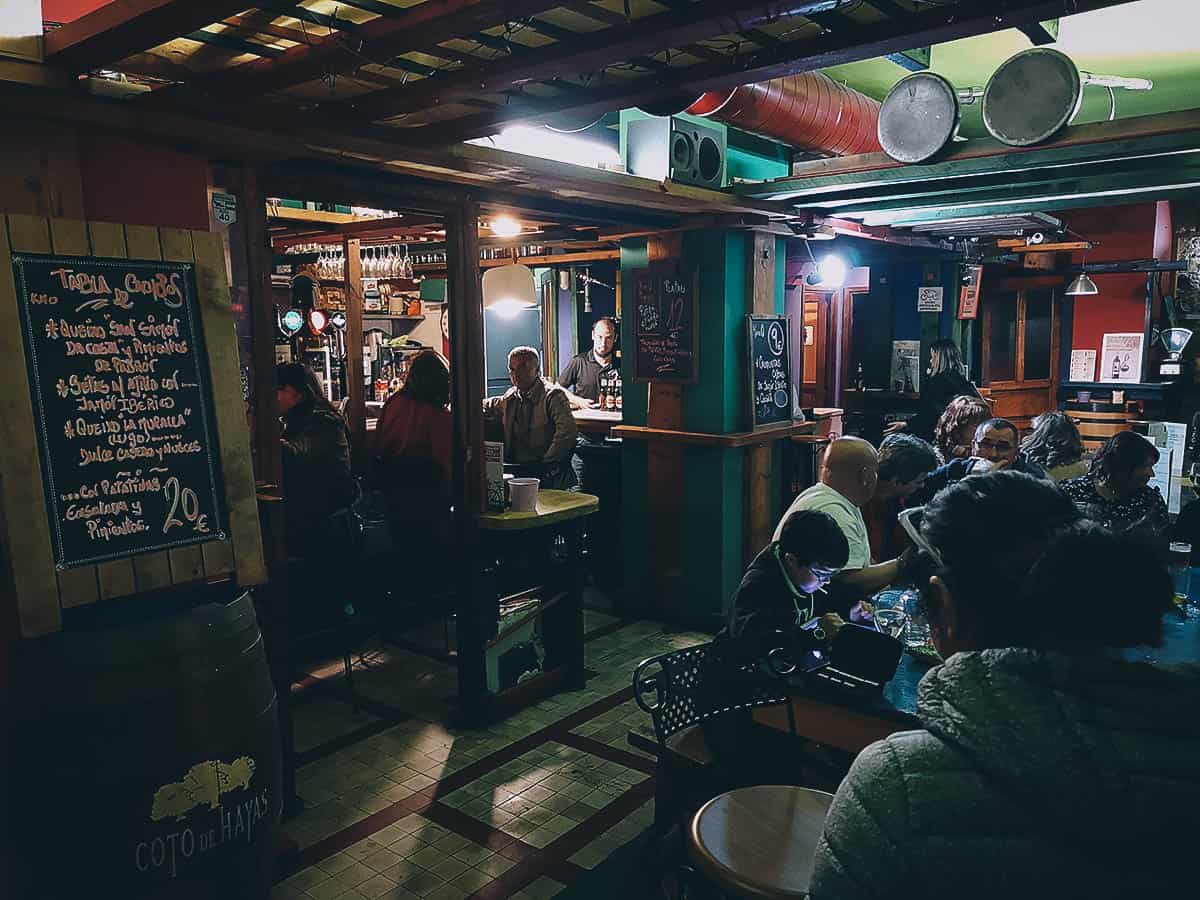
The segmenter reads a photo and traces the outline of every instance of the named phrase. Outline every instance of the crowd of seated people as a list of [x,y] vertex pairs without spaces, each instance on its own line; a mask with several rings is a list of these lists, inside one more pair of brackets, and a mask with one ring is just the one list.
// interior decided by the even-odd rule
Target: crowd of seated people
[[[815,900],[962,896],[995,897],[1066,897],[1175,896],[1185,872],[1160,856],[1172,837],[1200,825],[1200,782],[1192,772],[1200,738],[1200,664],[1169,666],[1137,660],[1123,649],[1161,645],[1165,614],[1176,607],[1165,551],[1171,525],[1163,495],[1149,484],[1160,453],[1151,441],[1131,431],[1112,436],[1087,462],[1075,423],[1061,412],[1038,416],[1026,438],[976,398],[956,398],[935,429],[939,448],[909,434],[891,434],[878,450],[859,438],[834,439],[823,458],[820,483],[797,497],[739,589],[722,639],[746,633],[748,623],[775,630],[809,627],[807,641],[828,645],[851,622],[871,623],[870,594],[891,583],[918,589],[927,611],[933,644],[942,659],[919,683],[915,730],[899,732],[862,750],[835,794],[818,848],[810,895]],[[895,523],[900,510],[923,505],[916,545]],[[732,732],[724,735],[727,754],[748,747]]]

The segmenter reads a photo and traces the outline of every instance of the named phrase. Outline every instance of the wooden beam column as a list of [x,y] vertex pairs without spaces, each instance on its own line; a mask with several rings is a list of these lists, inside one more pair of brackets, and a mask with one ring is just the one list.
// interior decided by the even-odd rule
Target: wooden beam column
[[345,332],[346,338],[346,360],[348,407],[347,411],[352,443],[352,459],[357,471],[364,465],[363,454],[366,448],[366,400],[363,371],[363,300],[361,290],[361,274],[360,239],[348,236],[343,239],[344,277],[344,291],[347,319]]
[[[456,545],[465,551],[476,546],[477,516],[484,510],[486,498],[482,450],[483,436],[482,400],[485,392],[485,367],[482,298],[478,259],[478,204],[471,199],[456,205],[446,218],[448,263],[446,301],[449,314],[450,359],[454,437],[453,481],[454,535]],[[483,645],[479,606],[479,578],[469,551],[465,555],[471,563],[455,566],[453,575],[455,587],[459,644],[458,685],[464,719],[473,720],[479,715],[486,693],[485,654],[476,650]]]
[[[773,451],[773,442],[766,441],[746,448],[745,471],[745,520],[743,556],[746,565],[770,541],[773,529],[771,496]],[[746,313],[769,315],[776,313],[775,296],[776,272],[776,237],[769,233],[756,231],[747,234],[747,264]]]
[[274,350],[277,328],[270,278],[271,249],[267,229],[265,200],[259,188],[257,172],[247,166],[242,171],[240,190],[240,208],[244,223],[248,298],[251,320],[254,369],[254,442],[257,467],[256,478],[275,484],[281,483],[280,427],[276,409],[274,370],[275,364]]

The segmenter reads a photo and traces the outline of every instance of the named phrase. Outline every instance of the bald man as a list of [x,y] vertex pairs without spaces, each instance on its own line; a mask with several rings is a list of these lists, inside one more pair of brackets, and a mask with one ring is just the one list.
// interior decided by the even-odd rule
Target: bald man
[[842,437],[831,441],[822,458],[819,482],[801,493],[784,514],[772,539],[779,541],[783,523],[796,511],[809,510],[824,512],[832,517],[844,534],[849,545],[849,557],[845,566],[834,579],[837,585],[855,593],[870,594],[894,582],[901,573],[902,562],[898,559],[870,566],[870,548],[868,531],[861,510],[874,496],[878,482],[878,455],[871,443],[856,437]]

